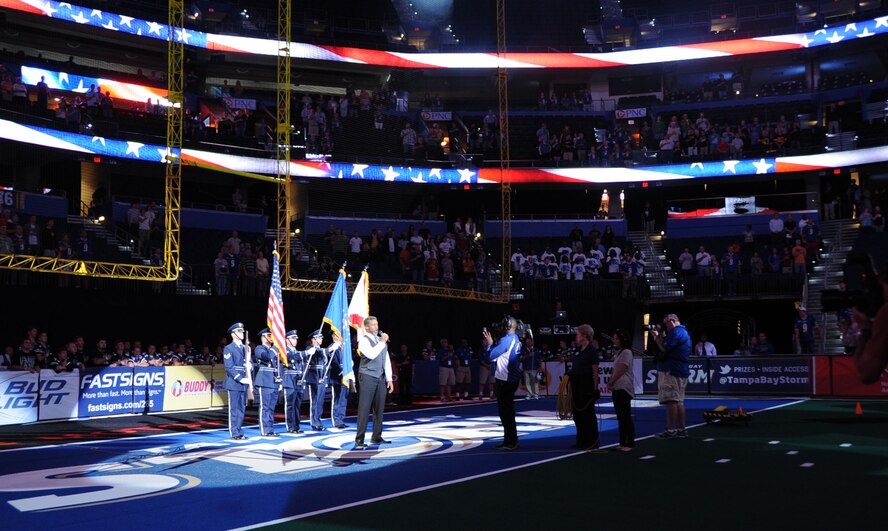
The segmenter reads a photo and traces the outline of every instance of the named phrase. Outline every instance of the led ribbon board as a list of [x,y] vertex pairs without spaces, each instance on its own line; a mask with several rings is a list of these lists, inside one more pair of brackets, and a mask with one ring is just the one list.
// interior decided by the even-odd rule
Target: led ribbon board
[[[839,25],[810,32],[793,34],[602,53],[505,53],[501,58],[495,53],[403,53],[355,48],[292,43],[290,49],[292,58],[352,63],[401,68],[494,69],[502,66],[510,69],[533,68],[595,68],[659,63],[763,53],[831,45],[844,41],[870,37],[888,32],[888,16],[860,22]],[[76,24],[86,25],[157,39],[168,40],[168,25],[52,0],[0,0],[0,7],[46,16]],[[216,51],[275,56],[278,52],[277,40],[214,34],[187,29],[175,29],[173,39],[187,45]]]
[[[577,183],[610,184],[664,181],[787,173],[853,166],[888,161],[888,145],[857,150],[801,156],[687,163],[627,168],[604,168],[588,167],[566,168],[515,168],[507,170],[512,183]],[[423,184],[499,184],[501,171],[497,168],[439,168],[302,161],[290,161],[290,170],[293,177],[345,179]],[[165,146],[80,134],[0,120],[0,139],[87,154],[156,163],[166,162],[169,152]],[[276,160],[241,156],[190,149],[182,149],[182,161],[225,170],[276,176]]]
[[64,72],[58,72],[37,68],[22,66],[21,71],[22,82],[29,85],[36,85],[42,78],[51,90],[67,91],[85,94],[93,84],[100,88],[102,93],[109,92],[113,99],[137,102],[146,102],[149,98],[156,104],[171,106],[171,104],[166,98],[168,91],[163,89],[99,78],[69,74]]

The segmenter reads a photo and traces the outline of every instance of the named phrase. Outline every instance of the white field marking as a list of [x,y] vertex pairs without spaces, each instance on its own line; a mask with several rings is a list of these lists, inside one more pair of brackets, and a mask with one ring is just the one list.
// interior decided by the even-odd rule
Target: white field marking
[[[174,432],[169,433],[137,436],[133,437],[101,440],[89,440],[47,445],[8,449],[0,449],[0,454],[4,453],[45,449],[90,444],[94,444],[124,440],[130,441],[141,439],[179,436],[183,433]],[[804,398],[758,410],[750,411],[749,414],[767,411],[801,403],[809,400]],[[127,414],[123,415],[115,415],[104,417],[91,417],[83,419],[69,419],[68,422],[75,422],[103,418],[133,416],[139,416],[143,414]],[[447,408],[468,407],[487,404],[491,402],[475,402],[477,403],[456,404],[447,406]],[[191,434],[206,433],[216,431],[228,432],[227,428],[211,428],[187,433]],[[201,409],[175,412],[175,413],[198,412],[222,409],[220,408]],[[416,409],[388,412],[387,415],[396,415],[401,413],[418,411]],[[688,429],[704,426],[706,422],[688,426]],[[167,415],[171,412],[153,412],[148,415]],[[637,441],[652,438],[655,434],[638,438]],[[258,424],[254,425],[244,426],[244,428],[258,428]],[[422,420],[429,421],[433,419],[414,419],[413,422],[418,422]],[[437,407],[428,407],[427,410],[445,409]],[[348,418],[356,418],[356,416],[349,416]],[[774,398],[775,401],[781,398]]]
[[[466,477],[416,488],[406,491],[368,499],[314,511],[307,513],[282,518],[233,529],[232,531],[240,531],[253,529],[306,518],[340,510],[395,498],[444,486],[461,483],[502,473],[547,463],[579,455],[585,454],[587,452],[575,452],[531,463],[522,464],[517,466]],[[750,413],[765,411],[804,402],[808,399],[799,399],[783,404],[778,404],[761,410],[751,411]],[[649,455],[639,458],[643,460],[654,459],[655,455]],[[705,425],[705,422],[686,427],[689,429]],[[635,440],[642,440],[656,437],[652,434]],[[455,407],[474,405],[478,404],[465,404]],[[616,444],[601,448],[610,448]]]

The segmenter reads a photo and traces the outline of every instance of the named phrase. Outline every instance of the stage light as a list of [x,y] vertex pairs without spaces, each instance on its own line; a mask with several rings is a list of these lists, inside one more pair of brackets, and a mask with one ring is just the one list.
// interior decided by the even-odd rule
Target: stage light
[[106,216],[102,215],[97,218],[98,223],[99,222],[104,222],[106,218],[104,217]]

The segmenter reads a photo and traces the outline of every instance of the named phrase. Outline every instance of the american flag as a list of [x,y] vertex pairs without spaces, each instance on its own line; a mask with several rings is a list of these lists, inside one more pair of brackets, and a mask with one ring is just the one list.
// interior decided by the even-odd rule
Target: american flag
[[278,349],[279,358],[284,365],[288,367],[286,354],[285,333],[285,324],[281,285],[279,265],[279,254],[276,249],[273,252],[273,258],[271,284],[269,294],[267,316],[267,326],[271,330],[274,344]]

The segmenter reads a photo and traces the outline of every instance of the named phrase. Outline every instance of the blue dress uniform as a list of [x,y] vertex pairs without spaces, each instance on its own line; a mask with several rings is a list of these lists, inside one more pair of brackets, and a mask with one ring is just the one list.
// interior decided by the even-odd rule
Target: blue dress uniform
[[[300,410],[303,398],[305,362],[309,355],[306,351],[298,351],[287,345],[287,355],[288,367],[284,369],[283,380],[285,415],[287,430],[292,433],[302,433],[300,426]],[[287,338],[298,337],[297,330],[287,331]]]
[[[274,412],[282,382],[280,375],[280,370],[277,347],[261,345],[256,347],[254,355],[258,369],[254,379],[254,386],[259,389],[260,403],[259,419],[260,423],[260,430],[263,436],[276,436],[274,429]],[[270,335],[269,329],[264,329],[259,336]]]
[[[326,395],[326,371],[329,358],[328,350],[317,347],[309,355],[309,360],[305,375],[305,383],[309,386],[310,404],[310,424],[313,430],[320,431],[324,430],[322,421],[323,409],[323,405]],[[312,337],[322,336],[321,330],[317,330],[312,333]]]
[[[225,346],[223,353],[223,359],[226,375],[224,386],[227,391],[229,408],[229,430],[232,439],[245,439],[242,428],[244,420],[249,382],[249,375],[246,368],[246,362],[245,345],[232,342]],[[229,335],[243,328],[243,323],[235,323],[228,328]]]
[[341,346],[331,353],[329,373],[329,382],[332,394],[331,401],[331,414],[333,426],[337,428],[346,428],[344,418],[346,414],[347,402],[349,391],[349,387],[342,383],[343,372],[342,371],[342,356],[345,355]]

